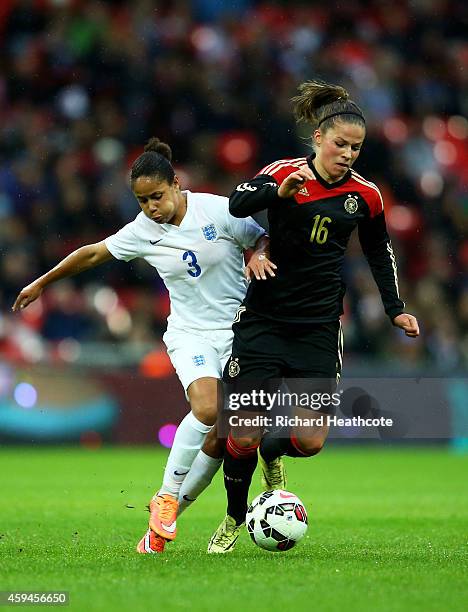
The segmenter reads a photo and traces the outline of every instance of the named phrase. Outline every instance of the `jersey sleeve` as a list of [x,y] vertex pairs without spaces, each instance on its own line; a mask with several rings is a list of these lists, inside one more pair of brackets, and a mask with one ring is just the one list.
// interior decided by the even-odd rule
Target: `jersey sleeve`
[[277,195],[279,185],[271,175],[265,174],[260,174],[247,182],[240,183],[233,191],[229,199],[229,209],[231,214],[235,217],[244,218],[268,208],[275,206],[284,204],[284,201]]
[[136,232],[136,220],[127,224],[116,233],[108,237],[104,241],[106,246],[112,256],[119,260],[130,261],[140,256],[140,241]]
[[360,223],[358,228],[359,238],[364,254],[370,266],[374,278],[379,289],[386,313],[391,320],[404,311],[405,303],[400,299],[399,292],[396,260],[386,226],[384,212],[382,211],[373,216],[369,215]]
[[232,237],[243,249],[248,249],[254,247],[256,243],[261,236],[266,235],[265,229],[258,224],[252,217],[240,218],[235,218],[227,210],[227,217],[226,222],[228,235]]

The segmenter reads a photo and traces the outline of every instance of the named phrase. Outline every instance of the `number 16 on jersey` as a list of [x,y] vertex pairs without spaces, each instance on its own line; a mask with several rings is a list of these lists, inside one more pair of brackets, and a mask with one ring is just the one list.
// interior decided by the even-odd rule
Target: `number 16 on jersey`
[[328,237],[328,229],[327,225],[332,221],[330,217],[325,217],[321,218],[320,215],[314,215],[314,224],[311,231],[310,240],[311,243],[315,242],[320,245],[325,243]]

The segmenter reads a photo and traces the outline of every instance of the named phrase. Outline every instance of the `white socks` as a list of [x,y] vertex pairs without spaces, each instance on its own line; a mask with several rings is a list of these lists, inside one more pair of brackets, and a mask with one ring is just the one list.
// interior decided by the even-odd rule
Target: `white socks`
[[206,436],[213,426],[205,425],[200,421],[190,412],[182,421],[178,427],[165,469],[162,487],[161,487],[158,494],[168,494],[178,499],[181,486],[190,470],[195,459],[203,445]]
[[179,503],[178,516],[182,513],[208,486],[221,465],[223,460],[222,458],[214,458],[209,456],[201,449],[193,462],[189,472],[180,489],[178,501]]

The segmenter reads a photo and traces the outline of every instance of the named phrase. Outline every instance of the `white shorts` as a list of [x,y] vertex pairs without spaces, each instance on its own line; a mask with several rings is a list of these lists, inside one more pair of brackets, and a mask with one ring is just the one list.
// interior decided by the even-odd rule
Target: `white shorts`
[[162,339],[167,347],[168,354],[187,395],[187,389],[192,382],[203,377],[211,377],[221,379],[224,366],[231,353],[233,334],[232,330],[212,330],[205,332],[190,330],[167,330]]

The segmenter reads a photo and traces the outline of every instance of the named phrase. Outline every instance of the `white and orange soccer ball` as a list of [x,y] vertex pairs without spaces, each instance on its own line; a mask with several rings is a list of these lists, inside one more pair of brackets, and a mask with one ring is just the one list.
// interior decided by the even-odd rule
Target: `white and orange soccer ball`
[[268,551],[279,552],[289,550],[303,538],[308,528],[308,519],[305,507],[301,500],[294,494],[287,491],[277,489],[263,492],[253,500],[246,513],[246,524],[249,535],[255,544]]

